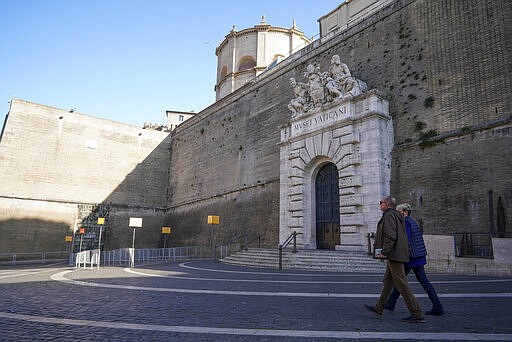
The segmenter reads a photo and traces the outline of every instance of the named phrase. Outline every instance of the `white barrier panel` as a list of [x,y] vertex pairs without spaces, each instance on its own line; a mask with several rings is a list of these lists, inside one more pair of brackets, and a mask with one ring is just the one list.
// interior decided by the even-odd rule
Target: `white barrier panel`
[[103,262],[103,266],[128,265],[133,268],[136,262],[153,262],[157,261],[172,262],[195,259],[201,258],[201,249],[197,246],[190,246],[188,247],[160,248],[148,249],[140,249],[126,248],[109,251],[100,251],[99,249],[83,251],[75,254],[71,254],[70,261],[71,266],[74,258],[75,263],[75,267],[82,267],[86,268],[88,266],[93,267],[95,264],[98,268]]
[[75,267],[77,268],[82,266],[83,264],[83,268],[87,268],[87,266],[91,267],[92,269],[93,265],[97,265],[99,268],[100,260],[100,252],[101,251],[99,249],[91,250],[84,251],[77,253],[75,263]]

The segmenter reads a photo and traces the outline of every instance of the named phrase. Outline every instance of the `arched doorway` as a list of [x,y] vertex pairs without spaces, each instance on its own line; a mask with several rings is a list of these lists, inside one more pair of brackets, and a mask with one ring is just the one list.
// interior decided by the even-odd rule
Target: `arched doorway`
[[336,165],[332,163],[328,163],[321,168],[315,180],[316,214],[316,237],[317,249],[325,249],[334,250],[336,245],[340,245],[340,232],[339,195],[338,172]]

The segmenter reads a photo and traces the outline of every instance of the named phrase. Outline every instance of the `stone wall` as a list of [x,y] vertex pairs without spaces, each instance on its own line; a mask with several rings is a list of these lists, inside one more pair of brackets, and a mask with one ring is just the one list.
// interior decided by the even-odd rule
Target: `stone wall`
[[[511,227],[512,204],[510,175],[511,159],[505,156],[511,150],[510,115],[512,82],[507,64],[511,56],[510,39],[506,39],[511,27],[512,1],[485,2],[475,0],[457,1],[399,0],[356,25],[311,49],[307,49],[284,61],[268,75],[246,86],[203,111],[176,130],[172,136],[171,169],[168,222],[178,221],[177,208],[182,229],[191,229],[205,220],[210,209],[225,206],[225,194],[243,192],[246,187],[276,182],[279,175],[279,127],[287,123],[291,116],[286,107],[293,94],[288,82],[291,76],[301,81],[306,67],[311,62],[325,70],[332,55],[338,54],[355,76],[367,82],[370,89],[378,89],[387,94],[393,119],[395,148],[393,152],[391,190],[400,202],[405,201],[413,204],[413,213],[428,234],[443,234],[456,231],[485,232],[489,230],[498,197],[502,199],[507,229]],[[265,188],[255,187],[250,207],[273,219],[269,223],[277,232],[278,216],[259,193]],[[279,195],[276,188],[271,197],[277,200]],[[207,202],[208,206],[199,208],[197,204]],[[277,239],[266,243],[277,246]],[[202,233],[194,231],[188,239]]]
[[[53,251],[65,250],[64,237],[77,228],[76,216],[78,204],[90,204],[109,203],[113,205],[112,217],[118,216],[115,212],[117,207],[143,208],[161,208],[162,213],[166,195],[161,186],[167,182],[168,172],[168,134],[110,121],[66,110],[36,104],[18,99],[13,99],[5,123],[0,143],[0,227],[3,236],[0,242],[0,252]],[[127,229],[128,218],[125,222],[107,222],[107,230]],[[155,247],[158,242],[151,239],[148,244]],[[156,228],[161,225],[161,218]]]
[[275,246],[278,237],[279,179],[279,126],[283,124],[288,116],[284,93],[289,91],[287,77],[283,77],[276,83],[262,83],[255,92],[246,92],[242,89],[220,101],[215,105],[179,126],[172,134],[169,205],[166,223],[173,228],[172,241],[178,245],[189,245],[195,241],[211,243],[209,238],[210,228],[206,224],[208,215],[220,215],[221,223],[216,230],[221,230],[219,239],[226,240],[235,235],[245,232],[264,235],[266,246]]

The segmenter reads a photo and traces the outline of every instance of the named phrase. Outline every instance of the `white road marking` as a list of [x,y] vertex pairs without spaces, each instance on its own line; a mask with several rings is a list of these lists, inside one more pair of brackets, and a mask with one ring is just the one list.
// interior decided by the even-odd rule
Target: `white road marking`
[[[136,271],[130,268],[124,268],[125,272],[151,277],[159,277],[186,280],[209,281],[238,282],[261,283],[290,283],[313,284],[382,284],[382,280],[376,281],[321,281],[317,280],[311,281],[291,280],[287,281],[283,280],[268,280],[246,279],[211,278],[186,277],[180,276],[167,275],[147,273],[139,271]],[[432,283],[439,284],[477,283],[502,282],[512,282],[512,279],[487,279],[488,280],[440,281],[431,281]],[[256,273],[244,272],[242,270],[241,274],[254,274],[267,275],[270,273],[262,273],[254,272]],[[309,274],[292,274],[295,276],[309,276]],[[410,284],[420,284],[416,281],[409,281]],[[237,271],[227,271],[229,272],[233,272],[237,273]],[[200,269],[204,271],[208,269]],[[286,275],[292,275],[291,273]]]
[[460,333],[406,332],[372,332],[350,331],[318,331],[270,329],[223,328],[213,327],[191,326],[173,326],[146,324],[101,321],[59,318],[0,312],[0,317],[6,319],[27,321],[37,323],[54,324],[103,328],[133,330],[154,331],[178,333],[253,336],[291,337],[314,338],[353,339],[369,339],[373,340],[380,339],[434,340],[488,341],[508,341],[512,340],[512,334],[494,334]]
[[[282,297],[299,297],[332,298],[377,298],[381,295],[377,293],[367,294],[345,293],[319,293],[297,292],[284,292],[246,291],[211,290],[175,288],[165,288],[108,284],[67,279],[64,275],[74,271],[63,271],[58,273],[51,275],[51,279],[58,281],[76,285],[85,286],[131,290],[136,290],[179,293],[210,294],[219,295],[259,296]],[[512,293],[456,293],[452,294],[439,294],[440,297],[459,298],[512,298]],[[427,297],[427,294],[419,294],[415,297]]]
[[239,279],[217,278],[206,278],[188,277],[168,275],[156,274],[142,272],[133,270],[134,269],[126,268],[124,270],[129,273],[141,275],[151,277],[157,277],[170,278],[180,280],[187,280],[208,281],[237,282],[260,283],[285,283],[318,284],[380,284],[383,282],[381,281],[364,282],[360,281],[317,281],[319,280],[312,281],[290,280],[272,280],[250,279]]
[[1,274],[0,279],[16,277],[20,277],[28,275],[31,275],[53,271],[56,269],[24,269],[22,270],[12,270],[1,272],[2,273],[7,275],[2,275]]

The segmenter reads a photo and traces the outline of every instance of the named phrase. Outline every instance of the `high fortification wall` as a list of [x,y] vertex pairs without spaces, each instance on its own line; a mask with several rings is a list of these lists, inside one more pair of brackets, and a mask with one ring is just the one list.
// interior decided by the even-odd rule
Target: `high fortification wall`
[[[328,56],[337,52],[349,66],[355,75],[368,82],[370,87],[380,89],[389,95],[395,131],[395,147],[393,155],[391,190],[398,200],[411,203],[415,209],[414,215],[423,225],[425,231],[434,234],[446,234],[466,232],[488,232],[496,218],[497,200],[502,197],[509,229],[512,215],[511,182],[505,171],[512,166],[512,159],[507,157],[512,149],[510,132],[511,120],[510,108],[512,104],[510,93],[512,78],[507,65],[512,53],[510,40],[511,24],[507,19],[512,13],[512,4],[506,1],[488,2],[470,1],[398,1],[360,24],[324,44]],[[324,65],[327,58],[320,59],[321,53],[317,60]],[[494,207],[494,215],[489,214]]]
[[[130,238],[132,233],[127,229],[129,215],[155,216],[155,207],[162,212],[166,199],[161,185],[167,183],[169,138],[168,134],[110,121],[66,110],[36,104],[18,99],[13,99],[6,119],[0,143],[0,228],[1,233],[0,252],[53,251],[67,250],[63,238],[77,228],[77,205],[110,204],[109,219],[106,224],[107,242],[111,241],[108,235],[119,229]],[[152,236],[150,245],[157,246],[162,218],[146,233]],[[119,246],[119,241],[114,240],[111,246]],[[131,238],[130,243],[120,247],[131,247]],[[144,208],[151,208],[149,215]],[[154,229],[158,234],[150,234]]]
[[[178,128],[172,136],[169,206],[166,222],[177,227],[174,243],[179,244],[183,241],[199,241],[205,244],[211,243],[210,227],[206,224],[206,215],[222,213],[217,239],[226,239],[238,232],[264,233],[266,245],[277,246],[278,215],[275,203],[279,197],[277,182],[279,170],[279,127],[291,119],[287,106],[293,94],[288,81],[291,76],[303,82],[303,74],[308,63],[316,64],[325,71],[333,54],[338,54],[355,76],[367,82],[370,89],[379,89],[388,95],[394,126],[395,147],[393,153],[391,191],[394,196],[413,205],[413,214],[430,234],[450,234],[456,232],[488,232],[496,222],[497,200],[502,202],[502,216],[509,232],[512,212],[512,187],[508,170],[512,168],[510,121],[512,79],[508,64],[511,56],[510,21],[512,1],[459,1],[399,0],[345,31],[292,57],[253,84],[249,84],[205,110]],[[241,205],[237,198],[249,192],[248,201]],[[264,225],[253,219],[255,215],[263,219]]]

